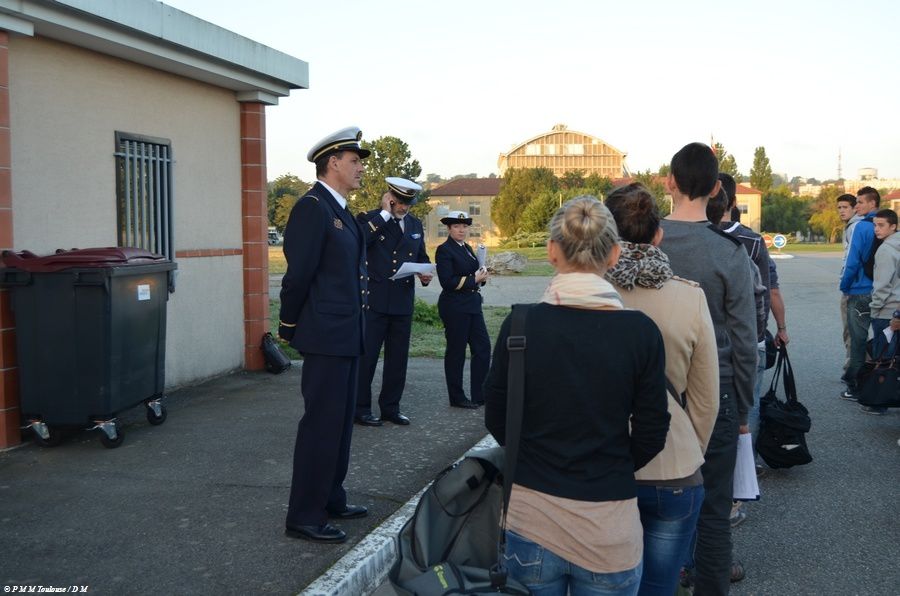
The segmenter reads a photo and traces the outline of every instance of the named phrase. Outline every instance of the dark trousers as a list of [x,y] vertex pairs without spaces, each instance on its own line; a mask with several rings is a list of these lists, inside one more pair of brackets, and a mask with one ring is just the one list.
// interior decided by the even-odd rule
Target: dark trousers
[[327,519],[327,509],[343,509],[346,504],[346,494],[342,486],[348,467],[356,395],[359,358],[305,354],[302,370],[301,389],[304,402],[304,414],[299,422],[294,454],[294,465],[287,521],[291,526],[324,524]]
[[445,375],[450,402],[455,404],[467,400],[463,387],[463,373],[466,357],[466,346],[469,346],[471,353],[470,378],[470,393],[472,402],[483,403],[483,385],[489,369],[491,345],[482,313],[473,314],[457,312],[451,308],[442,308],[439,312],[445,328],[446,347],[444,361]]
[[399,414],[399,403],[405,386],[412,321],[412,315],[389,315],[368,310],[366,314],[365,354],[361,359],[356,410],[358,416],[372,413],[372,400],[371,385],[373,381],[382,344],[384,349],[382,384],[378,400],[381,416]]
[[695,581],[694,594],[698,596],[728,594],[730,585],[730,571],[732,560],[732,546],[730,518],[733,496],[733,479],[736,456],[739,420],[733,387],[729,383],[720,386],[720,398],[719,411],[705,456],[705,462],[701,469],[704,482],[705,497],[698,520],[695,553]]

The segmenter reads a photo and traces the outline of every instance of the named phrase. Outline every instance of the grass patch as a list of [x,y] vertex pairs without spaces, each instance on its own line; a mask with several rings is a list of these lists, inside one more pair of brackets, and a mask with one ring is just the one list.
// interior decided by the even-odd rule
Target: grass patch
[[283,275],[286,271],[287,265],[282,246],[268,246],[268,257],[269,275]]
[[[413,320],[410,347],[410,357],[443,358],[445,347],[444,329],[438,314],[436,305],[430,305],[417,298]],[[510,307],[485,307],[483,311],[489,336],[493,345],[502,323],[510,311]],[[279,320],[280,301],[273,298],[270,302],[270,328],[276,339]],[[286,343],[279,339],[279,343],[286,354],[293,360],[301,359],[300,354]]]
[[[418,321],[414,314],[410,345],[410,357],[443,358],[446,345],[443,326],[439,320],[433,325]],[[484,307],[483,311],[487,330],[493,346],[502,323],[510,311],[510,307]]]

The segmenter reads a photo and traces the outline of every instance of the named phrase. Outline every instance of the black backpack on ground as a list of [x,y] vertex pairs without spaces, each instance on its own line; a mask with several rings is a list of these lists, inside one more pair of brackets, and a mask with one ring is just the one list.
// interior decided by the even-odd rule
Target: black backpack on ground
[[[782,345],[779,349],[775,370],[769,390],[760,401],[760,428],[756,445],[758,453],[771,468],[786,468],[810,463],[813,459],[807,446],[805,436],[811,427],[811,420],[807,408],[797,400],[796,385],[792,368],[787,353],[786,347]],[[784,373],[784,386],[786,401],[778,400],[777,389],[779,378]]]

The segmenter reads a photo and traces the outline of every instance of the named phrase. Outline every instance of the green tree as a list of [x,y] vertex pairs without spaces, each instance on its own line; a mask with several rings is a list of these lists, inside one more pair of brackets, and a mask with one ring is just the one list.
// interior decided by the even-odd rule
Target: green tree
[[658,170],[657,175],[661,177],[667,177],[671,171],[671,167],[669,163],[665,163],[660,166]]
[[811,215],[809,221],[810,228],[816,233],[826,236],[829,242],[835,242],[838,237],[842,235],[844,228],[844,224],[837,215],[836,204],[837,197],[844,193],[838,186],[827,186],[822,188],[817,198],[809,204]]
[[719,171],[730,175],[739,183],[743,181],[743,177],[739,172],[734,156],[727,152],[723,144],[716,142],[713,147],[713,150],[719,162]]
[[[380,207],[382,195],[389,190],[384,178],[392,176],[399,177],[414,181],[421,175],[422,169],[418,161],[413,159],[407,143],[396,137],[386,136],[370,141],[363,141],[360,146],[371,151],[371,155],[364,161],[365,168],[360,187],[351,197],[351,209],[355,212],[363,212]],[[419,202],[411,208],[412,213],[419,217],[426,215],[430,209],[424,196],[420,196]]]
[[550,169],[542,168],[531,168],[519,169],[513,168],[506,171],[504,175],[504,182],[497,196],[491,204],[491,217],[503,236],[511,236],[519,230],[521,218],[524,210],[532,200],[545,191],[556,192],[559,188],[559,181]]
[[584,186],[585,176],[585,172],[582,170],[566,171],[559,179],[561,188],[566,189],[579,188]]
[[753,165],[750,172],[750,182],[754,188],[758,190],[765,196],[773,188],[773,179],[772,170],[764,146],[755,148]]
[[279,231],[283,231],[284,223],[280,227],[276,220],[276,212],[280,199],[285,196],[289,196],[295,198],[291,204],[306,193],[312,185],[302,180],[296,176],[288,173],[280,176],[268,183],[267,204],[268,217],[269,225],[274,225],[278,227]]
[[613,184],[610,178],[601,176],[595,172],[585,177],[582,188],[583,192],[579,194],[586,194],[595,196],[599,198],[605,198],[613,188]]
[[273,225],[281,232],[283,232],[286,226],[291,211],[298,199],[298,197],[286,194],[276,200],[276,205],[273,218],[269,221]]
[[530,201],[523,209],[519,224],[519,230],[526,233],[544,232],[547,231],[549,222],[553,215],[564,200],[562,191],[553,192],[548,190],[541,193]]
[[789,186],[783,185],[774,189],[763,198],[762,205],[762,229],[769,232],[790,233],[800,231],[805,233],[809,230],[810,208],[810,199],[792,197]]

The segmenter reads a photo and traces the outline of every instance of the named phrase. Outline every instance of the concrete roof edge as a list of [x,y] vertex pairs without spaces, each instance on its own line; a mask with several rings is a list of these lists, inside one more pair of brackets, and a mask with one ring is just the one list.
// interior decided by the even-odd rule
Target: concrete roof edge
[[34,33],[116,56],[124,56],[133,61],[184,76],[190,76],[237,91],[257,90],[277,96],[286,96],[292,89],[309,88],[308,63],[278,51],[155,0],[130,0],[123,2],[116,0],[0,0],[0,12],[34,24]]

